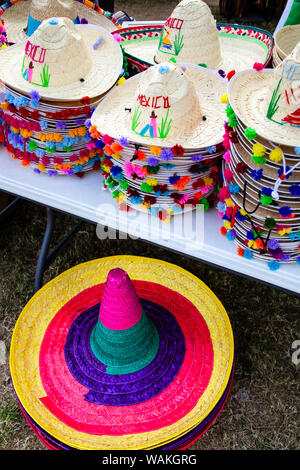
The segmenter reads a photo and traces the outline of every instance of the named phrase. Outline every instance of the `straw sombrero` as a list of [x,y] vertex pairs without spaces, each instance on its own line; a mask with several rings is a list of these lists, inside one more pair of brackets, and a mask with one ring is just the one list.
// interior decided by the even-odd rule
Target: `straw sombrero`
[[226,90],[226,85],[223,79],[216,73],[205,68],[182,63],[182,68],[171,62],[154,66],[143,72],[129,79],[121,86],[111,91],[93,113],[91,121],[101,135],[107,134],[115,139],[125,136],[136,144],[154,146],[171,147],[177,144],[184,148],[193,150],[209,146],[221,142],[223,131],[224,107],[219,100]]
[[275,48],[277,54],[281,60],[285,59],[289,55],[290,55],[296,46],[300,41],[300,24],[296,25],[291,25],[285,26],[277,31],[274,37]]
[[291,55],[286,58],[276,69],[256,71],[252,70],[244,71],[234,75],[229,84],[229,101],[238,119],[246,126],[256,131],[257,134],[266,139],[282,145],[286,145],[300,147],[300,78],[299,74],[300,60],[300,42]]
[[197,438],[212,422],[222,407],[228,393],[233,371],[234,351],[232,330],[227,314],[218,299],[198,278],[176,266],[159,260],[130,256],[117,256],[88,262],[68,270],[42,288],[29,302],[19,317],[13,333],[10,356],[11,375],[16,394],[29,422],[44,440],[59,448],[84,449],[120,449],[183,448]]
[[94,3],[75,0],[18,0],[9,2],[5,4],[6,8],[2,7],[4,11],[2,16],[5,22],[9,42],[16,43],[23,41],[33,34],[42,21],[52,17],[66,17],[71,19],[75,23],[86,22],[100,26],[111,32],[116,29],[116,25],[112,22],[107,13],[98,7],[99,12],[90,7]]
[[199,0],[182,0],[174,10],[163,26],[148,26],[129,27],[119,31],[122,39],[121,43],[130,61],[139,63],[147,66],[166,61],[174,58],[179,62],[197,64],[205,64],[209,68],[216,70],[222,70],[226,73],[232,70],[238,71],[251,68],[255,62],[266,64],[270,60],[273,44],[272,34],[262,30],[238,25],[217,25],[208,5],[204,2]]
[[105,29],[92,25],[75,25],[69,18],[53,18],[42,22],[42,23],[28,41],[7,48],[0,53],[0,78],[3,83],[17,90],[28,94],[36,89],[42,98],[68,101],[78,100],[85,96],[91,98],[104,94],[115,84],[120,75],[123,63],[122,52],[118,43]]

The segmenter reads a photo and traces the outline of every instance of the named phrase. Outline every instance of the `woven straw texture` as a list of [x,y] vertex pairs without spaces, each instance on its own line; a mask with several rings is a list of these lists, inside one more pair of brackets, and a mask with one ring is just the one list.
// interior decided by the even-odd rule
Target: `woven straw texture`
[[[159,44],[158,50],[155,54],[155,63],[167,61],[170,57],[174,57],[181,62],[198,64],[201,63],[206,63],[209,68],[215,69],[220,67],[222,61],[218,33],[216,27],[216,23],[207,4],[199,0],[182,0],[173,11],[170,17],[165,24]],[[203,41],[205,40],[206,47],[203,49]],[[199,50],[201,55],[200,61],[199,59]]]
[[[19,318],[13,334],[10,357],[10,364],[13,383],[17,394],[25,410],[38,425],[56,439],[72,447],[83,449],[141,449],[152,448],[177,438],[203,421],[215,407],[223,395],[229,381],[233,363],[233,338],[230,323],[223,306],[207,286],[194,276],[179,267],[158,260],[128,256],[115,256],[82,264],[62,274],[42,288],[28,303]],[[41,344],[51,321],[65,304],[86,289],[104,282],[109,271],[117,266],[128,273],[131,279],[158,283],[164,288],[174,289],[188,301],[200,312],[208,328],[213,348],[213,370],[208,384],[195,406],[184,416],[172,424],[151,431],[128,434],[116,435],[120,417],[114,422],[113,407],[105,419],[109,425],[117,429],[109,435],[98,435],[86,433],[72,428],[58,419],[42,404],[41,399],[47,395],[40,379],[39,358]],[[179,400],[182,394],[191,393],[191,382],[182,385],[181,393],[177,390]],[[142,297],[155,299],[155,292],[142,290]],[[172,296],[164,300],[172,309]],[[184,311],[181,318],[188,325],[188,318],[184,319]],[[60,328],[60,335],[65,335],[64,331]],[[126,419],[126,409],[122,416]],[[160,301],[158,293],[156,302]],[[194,335],[191,330],[188,335]]]
[[[204,68],[181,63],[186,72],[183,72],[173,64],[164,64],[169,70],[161,75],[159,71],[163,64],[155,66],[133,77],[107,95],[92,116],[91,122],[101,134],[107,134],[116,139],[126,136],[130,141],[143,145],[173,146],[177,144],[186,149],[197,149],[221,142],[223,131],[224,109],[220,101],[220,97],[226,90],[226,83],[215,73]],[[143,125],[153,118],[153,110],[158,121],[166,116],[166,121],[170,123],[169,133],[163,138],[157,137],[149,138],[142,135]],[[151,110],[151,104],[157,95],[168,99],[169,108],[165,109],[163,105],[158,109]],[[150,106],[139,106],[139,96],[151,97]],[[135,112],[139,114],[136,132],[132,131]]]
[[296,25],[289,25],[282,28],[278,30],[274,37],[275,47],[278,54],[281,59],[282,60],[292,53],[293,50],[300,41],[300,24]]
[[[272,70],[265,70],[258,72],[252,70],[241,72],[233,76],[229,84],[229,99],[235,113],[245,126],[252,128],[262,137],[278,144],[294,146],[299,146],[300,142],[300,132],[299,128],[288,125],[282,125],[267,118],[267,111],[270,101],[270,96],[276,88],[278,81],[278,74]],[[290,112],[297,108],[297,101],[292,108],[292,101],[289,106]],[[279,119],[284,117],[279,109]],[[296,99],[299,99],[299,95],[296,95]],[[284,111],[287,111],[284,106]]]
[[[60,18],[55,25],[49,20],[42,23],[30,39],[30,43],[41,48],[40,51],[46,50],[43,64],[31,58],[31,52],[25,53],[26,43],[21,43],[10,47],[3,51],[0,57],[0,79],[6,84],[27,94],[33,90],[38,90],[41,96],[48,99],[73,100],[80,99],[84,96],[94,97],[102,94],[112,87],[120,76],[123,60],[120,46],[107,31],[100,27],[87,25],[74,25],[70,19]],[[49,85],[42,85],[41,78],[46,65],[50,79]],[[31,79],[26,80],[23,76],[33,63],[33,70]],[[95,50],[93,46],[102,37],[103,41]]]
[[[56,0],[47,1],[19,0],[19,1],[6,10],[5,11],[2,16],[4,20],[9,42],[14,43],[18,43],[29,38],[25,33],[24,30],[27,26],[29,14],[39,21],[42,21],[49,18],[63,16],[75,19],[78,15],[80,19],[84,18],[87,19],[88,23],[100,26],[110,32],[114,31],[116,28],[114,24],[109,19],[83,4],[74,0],[71,1],[61,0],[62,6],[57,7],[58,3]],[[43,4],[43,7],[38,8],[34,8],[34,4]],[[70,13],[69,3],[72,4]],[[64,10],[64,14],[62,15],[62,9]]]

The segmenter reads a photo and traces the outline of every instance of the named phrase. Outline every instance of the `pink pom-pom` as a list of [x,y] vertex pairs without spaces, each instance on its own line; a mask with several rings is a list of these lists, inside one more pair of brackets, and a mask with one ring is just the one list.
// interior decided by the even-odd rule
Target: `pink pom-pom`
[[113,138],[106,134],[104,136],[103,134],[102,141],[103,143],[107,145],[111,145],[113,142]]
[[229,151],[228,151],[223,155],[223,159],[227,162],[225,163],[230,163],[231,159],[231,155]]
[[231,170],[230,169],[226,169],[224,172],[225,179],[229,182],[231,182],[233,179],[233,174]]
[[117,33],[113,35],[113,37],[117,42],[121,42],[122,38],[120,34]]
[[255,62],[253,65],[253,69],[258,70],[256,71],[260,71],[264,69],[264,65],[261,63]]

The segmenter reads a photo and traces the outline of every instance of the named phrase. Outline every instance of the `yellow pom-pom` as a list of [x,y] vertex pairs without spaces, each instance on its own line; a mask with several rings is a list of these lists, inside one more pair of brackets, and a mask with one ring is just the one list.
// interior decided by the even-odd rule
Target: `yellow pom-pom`
[[231,222],[227,220],[224,222],[224,227],[227,229],[231,230],[232,229]]
[[38,164],[38,167],[39,171],[44,171],[45,169],[45,165],[43,164]]
[[270,152],[269,156],[270,160],[271,160],[275,162],[280,162],[283,158],[283,154],[280,148],[278,147],[276,148]]
[[126,80],[124,77],[120,77],[118,81],[117,82],[118,85],[122,85]]
[[210,186],[212,185],[214,181],[213,179],[208,177],[204,177],[203,179],[206,186]]
[[257,157],[261,157],[265,155],[266,151],[266,148],[262,145],[258,143],[255,143],[253,146],[253,155]]
[[150,149],[151,154],[156,155],[154,156],[159,156],[161,152],[161,148],[157,146],[151,146]]
[[229,103],[228,94],[226,93],[224,94],[220,97],[220,99],[221,103],[225,104]]
[[227,207],[234,207],[234,203],[230,200],[232,199],[226,199],[225,202]]
[[153,186],[154,187],[158,185],[158,180],[154,178],[147,178],[146,182],[149,186]]

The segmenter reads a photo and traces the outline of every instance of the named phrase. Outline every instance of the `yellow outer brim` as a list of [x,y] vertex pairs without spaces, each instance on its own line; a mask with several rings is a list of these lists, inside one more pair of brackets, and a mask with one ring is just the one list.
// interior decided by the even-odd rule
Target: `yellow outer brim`
[[[52,436],[71,447],[84,450],[122,449],[134,450],[155,448],[163,442],[169,442],[183,435],[205,419],[218,403],[228,384],[234,358],[234,345],[232,329],[228,316],[222,304],[209,288],[195,276],[178,266],[156,259],[132,256],[113,256],[86,262],[66,271],[48,283],[33,296],[21,313],[14,330],[11,343],[10,358],[10,367],[13,384],[17,395],[25,410],[38,425]],[[92,435],[77,431],[57,419],[40,401],[46,394],[40,379],[39,362],[39,352],[45,332],[50,322],[64,304],[85,289],[106,281],[108,271],[117,267],[124,269],[133,280],[141,280],[161,284],[179,293],[192,302],[202,315],[209,329],[214,351],[214,364],[210,382],[197,404],[186,416],[172,425],[151,432],[120,436]]]

